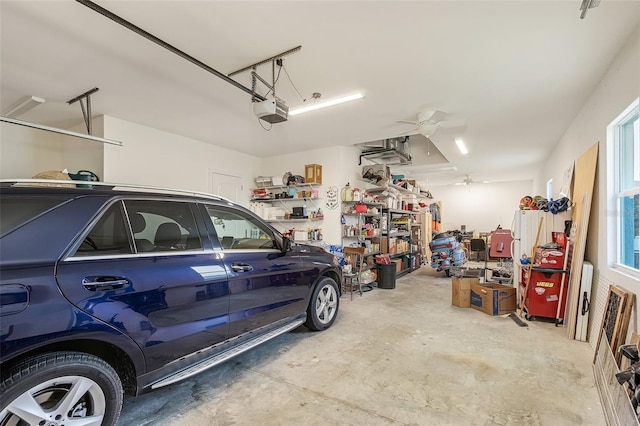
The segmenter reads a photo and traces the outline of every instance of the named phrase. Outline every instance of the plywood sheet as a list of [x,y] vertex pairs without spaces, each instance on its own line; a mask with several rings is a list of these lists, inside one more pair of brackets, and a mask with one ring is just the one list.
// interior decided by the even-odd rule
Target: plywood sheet
[[580,283],[591,207],[598,157],[598,151],[599,143],[597,142],[575,161],[573,193],[570,198],[574,204],[572,208],[572,219],[575,230],[575,239],[571,258],[570,273],[570,281],[566,315],[567,333],[571,339],[575,338],[580,290]]

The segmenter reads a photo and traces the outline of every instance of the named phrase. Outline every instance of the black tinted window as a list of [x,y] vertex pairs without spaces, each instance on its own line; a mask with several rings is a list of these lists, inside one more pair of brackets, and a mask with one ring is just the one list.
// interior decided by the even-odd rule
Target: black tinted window
[[134,236],[134,242],[138,252],[168,251],[202,250],[202,245],[190,203],[173,201],[135,200],[126,200],[125,205]]
[[114,204],[102,215],[98,221],[92,228],[88,235],[84,239],[74,255],[78,256],[110,255],[115,254],[125,254],[133,252],[129,241],[127,228],[122,209],[122,204],[119,202]]
[[44,197],[31,197],[25,196],[23,197],[3,197],[0,201],[0,235],[3,235],[37,216],[42,213],[65,201],[65,198],[55,197],[46,198]]

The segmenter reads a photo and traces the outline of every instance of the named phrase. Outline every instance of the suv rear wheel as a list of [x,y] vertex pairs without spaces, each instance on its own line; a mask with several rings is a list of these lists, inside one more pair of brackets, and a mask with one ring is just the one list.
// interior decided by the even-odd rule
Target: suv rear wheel
[[28,358],[9,370],[3,373],[0,391],[3,395],[0,414],[0,425],[56,425],[71,424],[75,420],[85,420],[80,424],[115,425],[120,413],[123,397],[121,381],[113,368],[103,360],[87,354],[72,352],[56,352]]
[[305,325],[310,329],[316,331],[324,330],[330,327],[334,321],[339,307],[339,292],[337,283],[331,277],[323,277],[316,286],[312,295],[307,311],[307,318]]

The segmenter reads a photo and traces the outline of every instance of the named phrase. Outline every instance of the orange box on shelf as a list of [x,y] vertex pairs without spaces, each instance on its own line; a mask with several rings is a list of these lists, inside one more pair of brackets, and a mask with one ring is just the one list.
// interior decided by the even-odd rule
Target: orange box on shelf
[[309,164],[305,166],[305,183],[313,183],[322,184],[322,166],[318,164]]

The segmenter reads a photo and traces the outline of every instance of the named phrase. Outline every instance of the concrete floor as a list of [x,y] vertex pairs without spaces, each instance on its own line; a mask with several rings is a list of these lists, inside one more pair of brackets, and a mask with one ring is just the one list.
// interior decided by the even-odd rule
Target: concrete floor
[[586,343],[567,340],[563,327],[555,327],[553,322],[531,321],[528,327],[519,327],[511,318],[493,317],[472,309],[463,309],[451,306],[451,281],[427,266],[399,279],[395,289],[375,289],[350,301],[348,296],[342,296],[338,319],[328,331],[317,333],[309,332],[303,327],[279,337],[220,366],[191,379],[136,398],[126,398],[119,425],[208,425],[554,425],[605,425],[604,419],[592,372],[592,348]]

